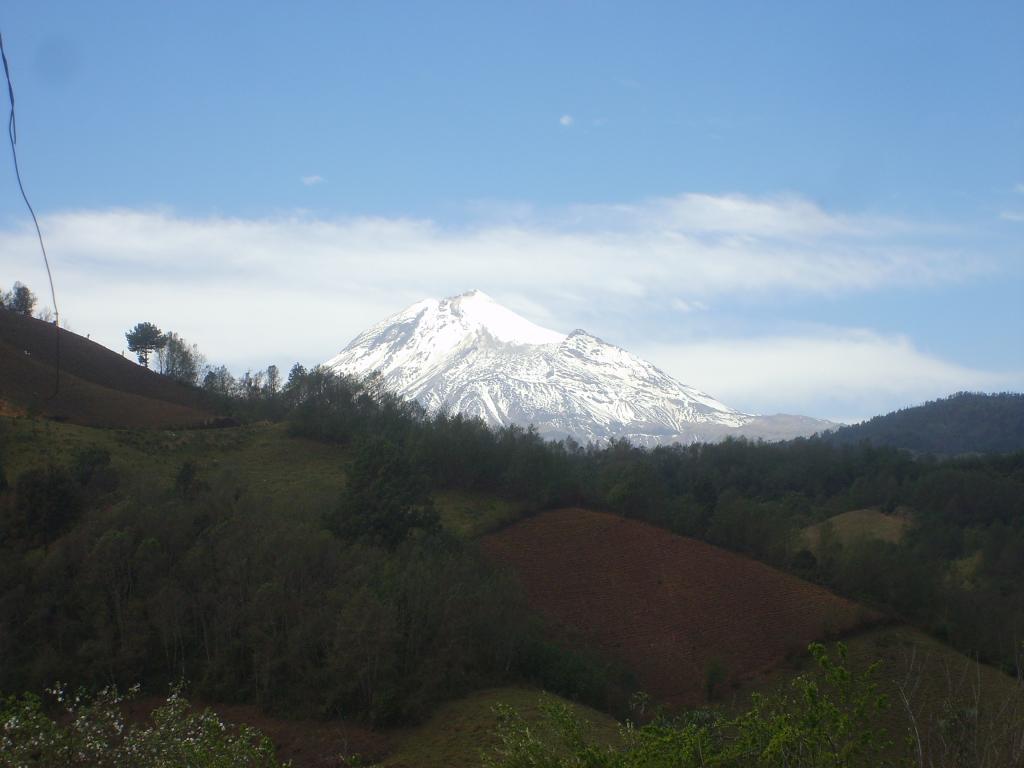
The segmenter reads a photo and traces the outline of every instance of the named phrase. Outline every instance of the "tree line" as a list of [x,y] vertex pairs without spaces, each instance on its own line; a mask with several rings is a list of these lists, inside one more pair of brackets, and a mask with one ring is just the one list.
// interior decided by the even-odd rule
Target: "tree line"
[[[280,419],[284,414],[284,402],[279,398],[284,384],[279,368],[273,364],[262,370],[248,370],[240,377],[235,377],[226,366],[209,362],[196,344],[189,342],[175,331],[164,332],[152,322],[140,322],[125,334],[129,350],[135,353],[140,364],[149,368],[151,358],[155,356],[155,371],[187,385],[201,389],[215,408],[224,414],[257,419]],[[304,371],[303,367],[296,364],[297,370]]]

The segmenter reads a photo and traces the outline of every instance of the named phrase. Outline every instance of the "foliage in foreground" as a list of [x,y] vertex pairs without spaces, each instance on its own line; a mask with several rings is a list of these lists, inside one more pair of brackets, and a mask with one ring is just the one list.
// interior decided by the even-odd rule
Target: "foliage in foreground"
[[176,690],[152,713],[148,722],[137,724],[126,723],[122,706],[125,698],[112,688],[104,689],[93,699],[69,694],[58,685],[50,691],[63,711],[54,719],[45,712],[42,701],[32,694],[0,700],[0,768],[73,768],[78,767],[103,768],[276,768],[282,765],[275,757],[270,741],[253,729],[246,727],[228,727],[211,711],[193,712],[187,701]]
[[912,763],[885,734],[880,721],[889,705],[872,681],[873,669],[857,674],[846,668],[846,648],[839,643],[834,660],[821,644],[811,644],[810,650],[818,665],[819,675],[797,677],[788,689],[770,696],[755,696],[751,709],[733,719],[701,709],[678,719],[658,719],[642,727],[629,722],[622,727],[621,746],[605,746],[587,740],[582,722],[563,704],[545,704],[546,719],[539,729],[532,728],[513,709],[498,707],[500,744],[484,762],[490,768],[683,768],[710,766],[725,768],[841,768],[906,766]]

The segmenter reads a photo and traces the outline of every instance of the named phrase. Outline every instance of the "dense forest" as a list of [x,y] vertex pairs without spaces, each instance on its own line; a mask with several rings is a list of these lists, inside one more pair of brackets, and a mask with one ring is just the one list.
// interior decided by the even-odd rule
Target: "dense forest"
[[[516,679],[606,707],[610,672],[604,664],[554,643],[526,606],[513,582],[487,564],[471,545],[441,530],[421,483],[394,463],[404,461],[381,442],[382,453],[353,461],[348,493],[320,515],[296,515],[291,508],[267,503],[245,485],[185,461],[170,484],[121,481],[106,452],[92,448],[78,452],[71,463],[24,471],[0,498],[0,691],[41,690],[56,680],[94,688],[115,682],[123,689],[139,681],[156,692],[183,678],[211,700],[256,702],[271,711],[317,717],[341,716],[380,725],[415,720],[435,703],[485,685]],[[366,522],[355,524],[350,514],[358,501]]]
[[[517,500],[526,512],[580,504],[631,516],[750,555],[870,603],[1009,670],[1017,661],[1024,617],[1024,454],[937,460],[871,444],[843,445],[819,437],[776,444],[729,440],[721,444],[638,449],[622,441],[603,448],[543,440],[518,426],[492,431],[477,421],[447,414],[431,415],[386,393],[375,380],[360,382],[296,366],[282,385],[219,394],[221,408],[240,421],[282,419],[292,435],[345,446],[345,489],[334,502],[311,514],[264,499],[257,489],[199,462],[182,462],[171,483],[120,478],[103,448],[81,448],[71,460],[6,476],[0,475],[0,690],[38,690],[58,679],[73,683],[163,686],[184,677],[205,697],[258,702],[269,709],[393,724],[418,718],[435,702],[482,685],[521,679],[609,709],[630,684],[624,673],[558,639],[529,612],[515,584],[483,559],[472,543],[443,530],[432,498],[440,490],[457,489]],[[914,523],[900,542],[826,540],[812,553],[800,531],[839,512],[873,506],[891,514],[912,510]]]

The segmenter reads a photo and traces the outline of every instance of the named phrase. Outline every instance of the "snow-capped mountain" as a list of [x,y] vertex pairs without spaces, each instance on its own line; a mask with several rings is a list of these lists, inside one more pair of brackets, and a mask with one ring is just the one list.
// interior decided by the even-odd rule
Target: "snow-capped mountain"
[[647,361],[578,329],[566,335],[537,326],[476,290],[452,298],[422,300],[360,334],[324,365],[339,373],[360,377],[379,371],[386,386],[404,397],[417,400],[430,411],[444,409],[481,418],[492,426],[534,424],[543,437],[558,439],[570,436],[582,443],[625,437],[635,444],[716,441],[729,434],[781,439],[811,433],[835,426],[830,422],[795,416],[757,416],[736,411],[702,392],[675,380]]

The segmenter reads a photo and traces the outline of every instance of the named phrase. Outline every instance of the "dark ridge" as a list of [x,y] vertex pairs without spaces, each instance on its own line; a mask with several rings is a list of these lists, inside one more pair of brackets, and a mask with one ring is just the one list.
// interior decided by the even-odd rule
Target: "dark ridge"
[[878,416],[860,424],[844,427],[826,434],[825,438],[839,444],[850,445],[866,442],[881,446],[889,446],[917,453],[950,456],[971,454],[1009,453],[1024,450],[1024,393],[1004,393],[992,394],[961,392],[945,398]]

